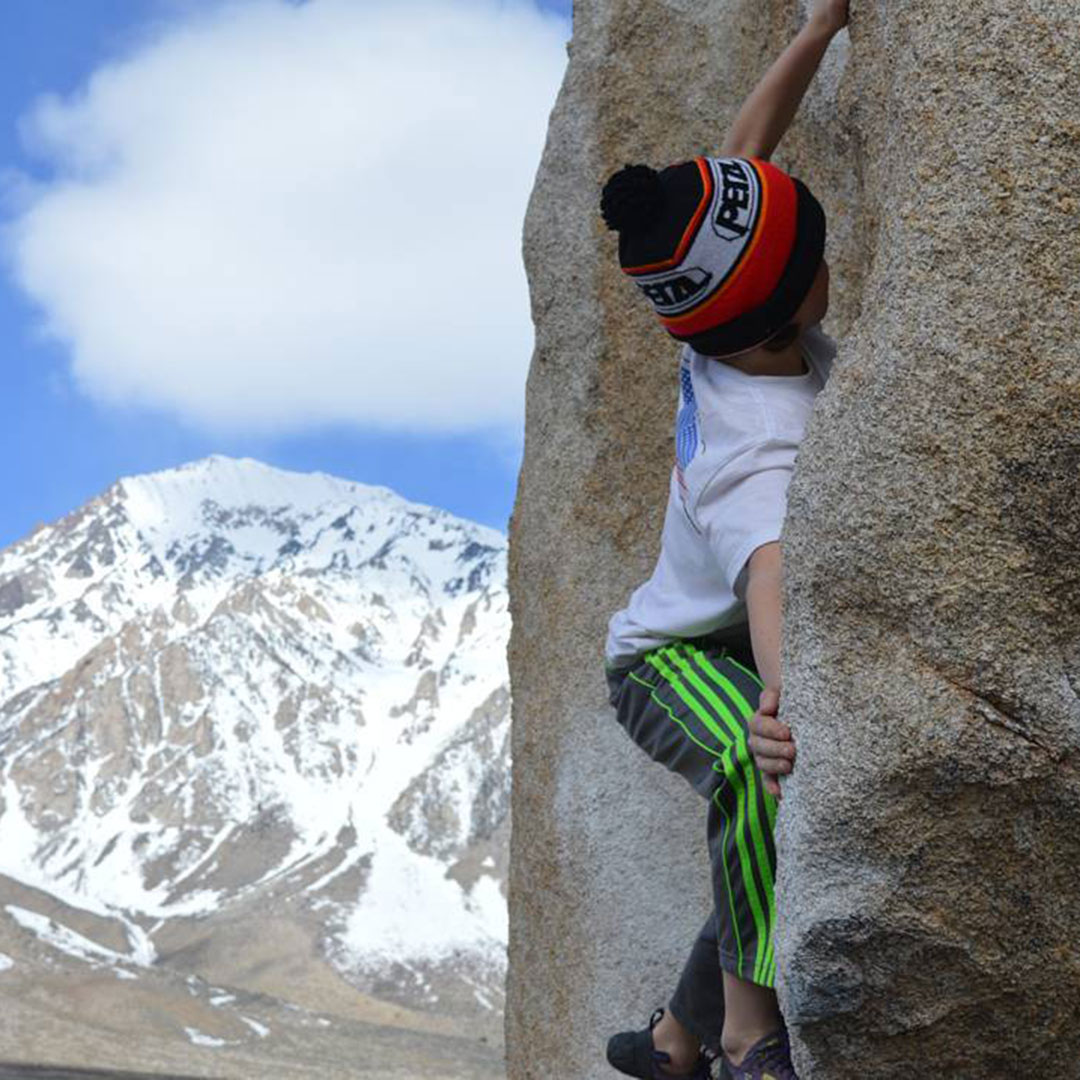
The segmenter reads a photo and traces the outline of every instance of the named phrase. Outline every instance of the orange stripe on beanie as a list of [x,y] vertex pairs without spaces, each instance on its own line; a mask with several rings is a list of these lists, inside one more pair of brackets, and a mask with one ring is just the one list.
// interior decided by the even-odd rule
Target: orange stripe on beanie
[[819,203],[801,182],[762,158],[700,157],[657,172],[644,165],[627,166],[609,178],[601,196],[601,212],[609,228],[619,231],[619,264],[649,300],[668,333],[707,355],[720,356],[749,349],[767,340],[791,318],[809,290],[824,252],[825,218]]

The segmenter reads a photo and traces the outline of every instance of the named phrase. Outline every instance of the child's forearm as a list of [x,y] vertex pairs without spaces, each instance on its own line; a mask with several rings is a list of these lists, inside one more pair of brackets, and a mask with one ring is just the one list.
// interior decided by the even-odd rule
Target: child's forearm
[[721,154],[725,156],[753,156],[768,159],[792,122],[805,93],[835,32],[825,21],[812,16],[764,75],[743,105],[725,141]]
[[753,554],[749,562],[745,598],[755,664],[765,687],[781,689],[780,652],[782,621],[781,598],[782,577],[779,541],[760,546]]

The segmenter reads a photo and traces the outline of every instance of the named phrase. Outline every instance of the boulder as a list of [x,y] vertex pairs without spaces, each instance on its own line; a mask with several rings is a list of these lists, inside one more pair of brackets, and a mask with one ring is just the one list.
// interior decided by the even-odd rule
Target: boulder
[[[940,1075],[965,1080],[1076,1073],[1080,997],[1080,427],[1080,193],[1080,120],[1070,88],[1080,83],[1074,12],[1061,0],[1005,9],[989,1],[880,5],[851,0],[851,26],[836,37],[773,161],[808,184],[826,209],[832,293],[824,328],[841,343],[833,373],[815,408],[800,454],[781,543],[785,561],[782,719],[792,725],[800,753],[778,815],[778,988],[803,1080]],[[616,241],[597,214],[602,181],[625,162],[667,163],[718,150],[743,100],[805,19],[809,5],[771,0],[680,0],[678,4],[578,1],[569,63],[526,218],[524,245],[537,338],[528,384],[525,454],[510,536],[514,781],[507,1042],[511,1080],[601,1077],[607,1035],[643,1023],[667,998],[710,900],[702,802],[682,781],[649,762],[614,723],[602,674],[605,622],[653,568],[671,462],[678,351],[617,266]]]

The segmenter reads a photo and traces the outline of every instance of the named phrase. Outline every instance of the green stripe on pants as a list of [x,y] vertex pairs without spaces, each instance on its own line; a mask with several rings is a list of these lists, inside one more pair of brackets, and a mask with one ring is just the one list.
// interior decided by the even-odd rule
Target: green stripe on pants
[[[711,709],[721,719],[727,731],[728,748],[721,758],[728,789],[733,793],[736,813],[734,838],[742,875],[742,883],[753,920],[753,935],[756,945],[752,981],[764,984],[770,944],[768,909],[772,886],[772,872],[761,873],[760,864],[765,858],[765,847],[758,815],[757,782],[756,770],[750,758],[745,732],[733,712],[697,671],[695,665],[703,654],[692,646],[681,643],[665,650],[665,655],[675,661],[686,680],[705,702],[688,702],[691,708]],[[747,720],[745,699],[726,679],[729,696],[742,717]],[[723,798],[725,788],[715,796]],[[719,673],[710,664],[711,672]]]
[[[699,649],[689,646],[689,650],[697,666],[703,671],[716,687],[722,689],[736,703],[743,721],[738,727],[739,757],[743,776],[748,786],[747,796],[755,811],[750,821],[756,858],[755,865],[766,899],[767,910],[765,916],[766,927],[763,938],[767,943],[764,959],[765,973],[774,966],[772,929],[775,924],[775,884],[774,880],[775,852],[772,840],[776,809],[776,798],[765,791],[761,775],[753,761],[748,742],[748,723],[755,708],[730,676],[721,673],[707,655]],[[753,676],[755,685],[761,681]]]
[[651,720],[635,704],[635,737],[653,746],[653,757],[682,772],[682,753],[669,748],[657,754],[659,725],[677,732],[662,739],[681,738],[708,752],[710,762],[700,767],[713,770],[714,779],[707,790],[719,819],[709,846],[714,860],[714,889],[721,932],[721,956],[732,957],[724,967],[734,964],[738,976],[761,985],[774,986],[775,962],[773,945],[775,852],[772,837],[777,801],[765,791],[748,746],[748,723],[761,688],[760,678],[721,650],[704,651],[689,642],[677,642],[646,654],[636,670],[649,678],[636,677],[641,693],[648,691]]

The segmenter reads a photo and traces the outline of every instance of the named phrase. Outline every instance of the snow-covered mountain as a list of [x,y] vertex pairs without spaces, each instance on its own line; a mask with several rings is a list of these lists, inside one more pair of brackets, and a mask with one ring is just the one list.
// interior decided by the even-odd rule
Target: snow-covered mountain
[[272,1036],[273,1024],[226,1015],[228,992],[258,993],[290,1007],[363,1017],[380,1027],[440,1031],[441,1016],[493,1033],[501,1003],[506,933],[504,889],[509,798],[506,555],[503,535],[379,488],[216,456],[174,470],[123,479],[72,514],[0,552],[0,920],[15,955],[0,951],[0,992],[51,967],[150,985],[151,978],[181,978],[207,1008],[217,993],[222,1024],[180,1025],[192,1047],[244,1047]]

